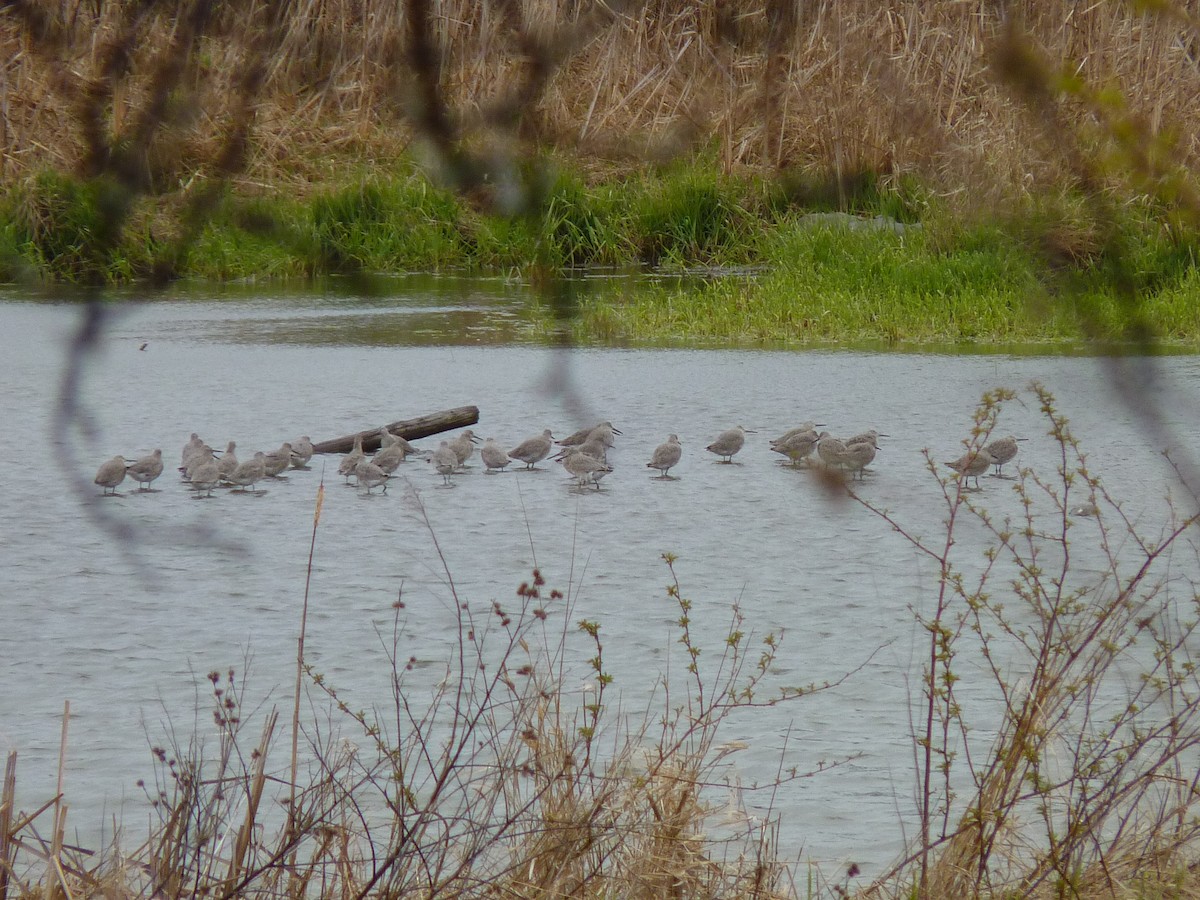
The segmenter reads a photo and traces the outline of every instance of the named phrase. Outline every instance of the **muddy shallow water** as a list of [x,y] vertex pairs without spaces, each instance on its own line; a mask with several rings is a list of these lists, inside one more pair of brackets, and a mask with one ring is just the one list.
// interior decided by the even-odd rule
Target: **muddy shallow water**
[[[0,607],[0,752],[19,751],[19,795],[26,810],[54,795],[63,700],[72,703],[65,782],[72,827],[90,844],[114,815],[137,824],[147,811],[136,781],[153,773],[149,744],[159,742],[169,719],[176,731],[206,728],[206,671],[247,668],[250,699],[290,711],[295,645],[321,460],[252,496],[224,492],[198,503],[171,469],[192,430],[217,447],[236,439],[241,457],[305,433],[319,439],[467,403],[480,407],[479,433],[511,446],[549,426],[561,435],[584,423],[608,418],[622,430],[602,490],[575,490],[558,466],[484,476],[478,464],[447,489],[429,465],[410,460],[385,495],[365,496],[336,477],[336,456],[326,461],[327,494],[316,544],[308,635],[308,656],[356,707],[386,702],[389,671],[380,633],[391,633],[396,597],[404,597],[402,651],[421,660],[428,691],[439,679],[454,634],[455,602],[433,545],[443,552],[459,600],[485,613],[495,598],[507,602],[534,565],[575,604],[570,616],[601,622],[608,668],[627,709],[638,709],[678,648],[663,552],[672,552],[700,645],[718,651],[735,601],[754,633],[785,632],[772,677],[777,686],[832,681],[856,669],[839,687],[798,702],[737,715],[722,738],[750,745],[727,759],[726,777],[747,787],[785,769],[855,757],[829,773],[787,785],[773,796],[744,792],[748,813],[781,815],[785,855],[831,864],[850,859],[875,871],[899,853],[913,804],[911,713],[926,649],[912,612],[933,601],[937,572],[890,525],[857,504],[833,502],[809,472],[782,467],[766,440],[805,418],[843,435],[874,427],[888,435],[858,492],[917,534],[936,538],[946,513],[940,487],[926,468],[923,447],[939,460],[957,457],[982,392],[1039,381],[1052,391],[1109,490],[1153,533],[1165,516],[1173,475],[1131,407],[1113,396],[1111,360],[1083,357],[685,350],[555,349],[524,343],[518,303],[492,293],[380,298],[263,297],[126,306],[106,323],[99,352],[87,359],[80,401],[87,427],[62,434],[86,490],[79,496],[51,448],[54,407],[79,310],[65,305],[0,303],[0,350],[8,364],[0,390],[0,443],[6,460]],[[99,500],[89,482],[99,462],[118,452],[132,458],[160,446],[170,467],[153,492]],[[1158,359],[1153,397],[1171,405],[1170,441],[1194,447],[1198,428],[1193,408],[1171,398],[1195,393],[1200,359],[1184,356]],[[1019,465],[1052,475],[1059,453],[1030,394],[1004,408],[998,430],[1025,436]],[[658,480],[645,465],[654,447],[674,431],[685,445],[676,480]],[[757,430],[730,466],[702,449],[722,430],[737,424]],[[978,499],[997,515],[1020,513],[1012,482],[985,477]],[[584,690],[588,646],[568,639],[568,677]],[[133,535],[126,544],[92,514],[96,509]],[[984,540],[982,529],[967,526],[959,544]],[[1092,565],[1079,532],[1081,566]]]

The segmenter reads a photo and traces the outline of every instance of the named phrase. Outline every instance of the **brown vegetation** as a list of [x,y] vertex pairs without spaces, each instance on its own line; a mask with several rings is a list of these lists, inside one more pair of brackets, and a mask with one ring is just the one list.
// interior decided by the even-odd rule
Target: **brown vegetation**
[[[253,144],[242,179],[249,186],[282,180],[301,187],[345,178],[347,167],[385,169],[395,164],[416,133],[443,136],[447,145],[502,133],[508,141],[548,144],[617,170],[700,145],[715,146],[724,165],[817,170],[850,178],[859,172],[917,174],[949,192],[997,187],[1030,191],[1061,182],[1071,142],[1050,141],[1019,93],[1032,64],[1055,78],[1073,129],[1108,134],[1114,116],[1138,124],[1149,156],[1171,149],[1192,164],[1200,151],[1200,73],[1196,21],[1182,5],[1050,2],[988,3],[936,2],[704,2],[594,3],[527,0],[512,2],[336,0],[215,4],[191,0],[159,4],[25,1],[8,4],[0,22],[0,178],[9,181],[41,168],[71,169],[89,158],[89,126],[129,140],[158,112],[169,120],[144,163],[161,188],[176,187],[222,158],[222,140],[254,119]],[[104,120],[80,120],[78,97],[99,98]],[[1091,95],[1072,90],[1073,83],[1105,88]]]

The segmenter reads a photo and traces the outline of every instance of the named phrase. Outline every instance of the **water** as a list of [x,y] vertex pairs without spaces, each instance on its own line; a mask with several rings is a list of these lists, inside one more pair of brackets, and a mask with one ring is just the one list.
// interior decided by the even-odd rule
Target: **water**
[[[775,687],[844,681],[804,701],[737,715],[721,738],[749,743],[722,771],[747,787],[792,766],[802,771],[854,757],[830,772],[744,799],[751,814],[781,813],[785,855],[832,864],[849,859],[876,871],[899,853],[913,803],[911,708],[927,646],[911,610],[931,610],[937,571],[884,521],[856,504],[832,502],[813,477],[781,466],[766,441],[808,417],[843,435],[875,427],[889,435],[859,492],[917,534],[935,540],[946,512],[939,485],[924,468],[923,447],[940,460],[958,457],[977,401],[987,389],[1045,383],[1126,513],[1153,533],[1164,518],[1171,473],[1129,406],[1113,399],[1110,361],[1085,357],[615,349],[555,350],[529,343],[518,300],[501,289],[372,299],[314,296],[236,298],[127,306],[108,322],[99,353],[87,359],[80,402],[88,428],[67,435],[85,496],[72,491],[48,445],[66,346],[80,315],[70,306],[11,302],[0,305],[0,351],[8,364],[0,389],[0,447],[11,465],[4,479],[0,653],[0,752],[18,749],[20,805],[30,809],[54,795],[63,701],[72,703],[64,786],[80,841],[91,844],[113,815],[135,825],[148,808],[136,781],[154,774],[149,748],[167,733],[209,729],[205,672],[236,668],[252,703],[289,710],[312,516],[323,459],[258,493],[194,501],[171,467],[192,430],[220,449],[232,438],[242,458],[305,433],[317,440],[442,409],[475,403],[482,413],[476,432],[510,447],[548,426],[561,436],[588,422],[609,418],[622,431],[603,490],[573,490],[558,465],[485,477],[479,464],[447,489],[427,463],[406,462],[386,495],[365,497],[336,477],[336,457],[324,460],[328,489],[316,544],[307,644],[309,657],[354,709],[387,704],[387,644],[401,596],[401,658],[417,657],[414,691],[437,682],[455,634],[456,606],[433,543],[444,554],[459,600],[484,619],[494,599],[509,606],[534,565],[575,604],[570,614],[552,604],[551,625],[568,631],[568,678],[583,692],[590,647],[572,632],[576,618],[601,621],[606,663],[626,709],[640,709],[666,665],[682,671],[664,553],[673,553],[704,663],[716,661],[735,601],[755,636],[785,632],[769,683]],[[118,452],[131,459],[157,447],[169,464],[156,492],[99,501],[89,482],[100,462]],[[998,431],[1028,437],[1016,462],[1050,476],[1059,452],[1034,401],[1026,394],[1003,411]],[[1185,355],[1159,361],[1177,447],[1195,446],[1196,410],[1170,398],[1200,377],[1200,360]],[[645,467],[653,448],[674,431],[684,444],[684,459],[667,482]],[[730,466],[702,448],[736,423],[758,431]],[[980,500],[997,516],[1021,513],[1010,482],[986,478]],[[133,529],[134,543],[122,546],[95,515]],[[958,540],[983,542],[983,529],[968,523]],[[427,523],[404,488],[419,492]],[[980,741],[998,724],[983,719]]]

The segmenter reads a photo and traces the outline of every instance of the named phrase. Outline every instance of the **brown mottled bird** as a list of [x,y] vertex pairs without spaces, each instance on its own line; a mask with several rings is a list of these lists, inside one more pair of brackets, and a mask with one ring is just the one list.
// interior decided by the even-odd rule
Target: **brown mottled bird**
[[956,471],[963,479],[970,478],[975,478],[976,489],[979,489],[979,476],[988,470],[990,466],[994,464],[994,459],[985,448],[978,448],[977,450],[968,452],[958,459],[944,464]]
[[1002,466],[1012,460],[1018,453],[1018,442],[1026,440],[1025,438],[1019,438],[1009,435],[992,441],[986,445],[983,449],[988,452],[993,459],[996,468],[995,475],[1002,478],[1001,472]]
[[653,453],[651,461],[647,463],[647,467],[659,470],[662,478],[667,478],[670,469],[679,463],[682,453],[682,446],[676,434],[671,434],[666,442],[658,446]]
[[525,463],[528,470],[534,468],[536,463],[546,458],[552,449],[553,436],[550,429],[545,429],[541,435],[529,438],[508,452],[509,457]]
[[116,489],[124,480],[126,476],[126,462],[123,456],[118,455],[104,462],[99,468],[94,479],[94,483],[102,487],[102,495],[115,495]]

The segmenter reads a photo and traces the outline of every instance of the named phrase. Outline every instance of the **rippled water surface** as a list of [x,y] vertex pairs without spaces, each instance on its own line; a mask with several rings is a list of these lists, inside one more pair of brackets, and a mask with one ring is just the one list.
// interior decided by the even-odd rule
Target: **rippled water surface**
[[[1039,380],[1053,392],[1109,488],[1150,531],[1165,517],[1170,475],[1158,451],[1110,389],[1110,363],[1094,358],[688,350],[555,350],[526,343],[520,298],[494,285],[476,295],[460,286],[442,292],[362,300],[320,297],[197,299],[122,307],[106,324],[99,352],[87,360],[80,402],[85,425],[68,436],[87,495],[76,494],[48,448],[67,344],[81,317],[70,305],[1,303],[0,440],[6,460],[0,603],[0,751],[19,750],[19,799],[27,810],[54,795],[63,701],[71,703],[65,786],[73,826],[86,841],[116,815],[137,824],[147,808],[135,781],[153,774],[149,743],[161,741],[168,719],[179,733],[207,727],[204,672],[249,666],[249,698],[290,710],[296,639],[320,463],[249,496],[226,492],[197,503],[169,469],[157,491],[98,501],[89,481],[100,461],[119,452],[132,458],[160,446],[171,467],[192,430],[218,448],[235,439],[242,457],[305,433],[320,439],[464,404],[480,407],[479,433],[511,446],[549,426],[558,434],[603,418],[623,429],[602,491],[575,491],[557,466],[485,477],[477,466],[447,489],[427,464],[409,461],[386,494],[367,497],[341,483],[330,457],[310,603],[308,654],[355,708],[387,702],[388,669],[380,633],[391,632],[394,600],[404,592],[402,652],[428,664],[431,685],[454,637],[455,607],[430,534],[406,488],[417,491],[460,598],[485,615],[494,598],[507,603],[534,564],[576,604],[571,616],[601,621],[607,664],[628,709],[639,709],[669,657],[680,659],[663,553],[672,552],[700,643],[715,654],[736,601],[753,632],[785,631],[773,683],[794,686],[851,676],[836,688],[798,703],[737,716],[724,738],[750,744],[728,758],[727,774],[747,787],[785,769],[855,757],[832,772],[788,785],[773,797],[789,856],[881,866],[897,854],[913,800],[910,699],[918,690],[924,638],[909,608],[929,608],[937,573],[887,524],[858,505],[832,502],[808,473],[782,468],[766,439],[808,417],[846,434],[874,426],[889,435],[859,491],[921,536],[937,536],[945,507],[920,451],[956,457],[982,392]],[[1020,464],[1052,474],[1058,452],[1027,393],[1003,412],[999,430],[1025,436]],[[1200,366],[1193,356],[1162,359],[1156,397],[1194,390]],[[685,445],[677,480],[660,481],[644,466],[653,448],[673,431]],[[722,465],[702,448],[735,423],[757,430],[733,465]],[[986,478],[979,499],[998,515],[1020,512],[1011,482]],[[123,548],[86,505],[133,529],[134,545]],[[571,677],[582,691],[589,648],[570,639]],[[1176,436],[1194,445],[1197,428],[1190,406],[1177,410]],[[746,792],[749,811],[762,814],[772,797]],[[968,526],[959,544],[984,537]]]

